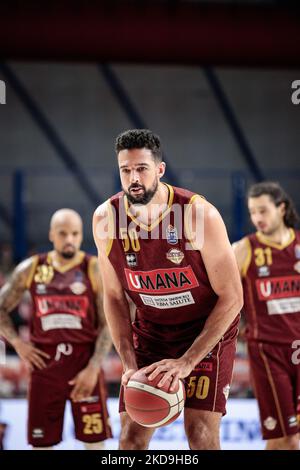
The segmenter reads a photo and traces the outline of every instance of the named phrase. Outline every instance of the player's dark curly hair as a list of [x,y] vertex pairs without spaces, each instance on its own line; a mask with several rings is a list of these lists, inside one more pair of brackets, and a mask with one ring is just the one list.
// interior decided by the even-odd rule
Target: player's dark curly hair
[[295,227],[296,224],[299,223],[299,216],[292,200],[282,188],[279,183],[270,181],[265,181],[252,185],[248,192],[248,198],[254,198],[259,197],[263,195],[269,195],[277,207],[282,203],[286,204],[285,205],[285,209],[284,222],[287,227]]
[[155,134],[151,131],[147,129],[130,129],[120,134],[116,139],[115,145],[115,149],[117,154],[122,150],[127,149],[146,148],[151,150],[154,160],[158,162],[162,162],[162,152],[160,140],[159,136]]

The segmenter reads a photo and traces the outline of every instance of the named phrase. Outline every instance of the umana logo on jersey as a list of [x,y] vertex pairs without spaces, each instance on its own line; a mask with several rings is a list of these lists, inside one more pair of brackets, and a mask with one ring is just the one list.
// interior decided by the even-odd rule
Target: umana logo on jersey
[[274,277],[275,278],[261,279],[256,281],[257,295],[258,293],[259,300],[269,300],[274,299],[287,298],[296,296],[300,296],[300,276],[296,276]]
[[87,314],[88,303],[88,299],[84,296],[76,296],[61,295],[57,296],[53,295],[47,295],[43,296],[36,297],[36,315],[39,317],[56,313],[65,313],[74,315],[80,317],[85,318]]
[[143,293],[177,292],[182,291],[196,287],[199,285],[195,275],[191,266],[189,266],[182,268],[159,269],[150,271],[133,271],[125,268],[125,273],[127,281],[128,287],[131,291],[135,291],[140,293],[145,292]]

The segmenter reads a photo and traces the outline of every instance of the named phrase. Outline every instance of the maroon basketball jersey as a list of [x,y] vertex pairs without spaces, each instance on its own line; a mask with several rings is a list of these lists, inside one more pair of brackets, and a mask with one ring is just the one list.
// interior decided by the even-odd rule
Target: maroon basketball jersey
[[244,306],[247,322],[247,335],[249,339],[274,343],[291,344],[294,339],[300,339],[300,232],[290,229],[291,234],[289,242],[283,246],[271,242],[264,238],[262,234],[258,232],[247,237],[248,249],[248,256],[243,270]]
[[[149,226],[138,221],[135,217],[131,215],[126,196],[121,192],[115,195],[110,199],[112,218],[115,224],[115,238],[110,240],[107,253],[124,289],[131,298],[137,307],[136,319],[160,325],[177,325],[176,337],[180,336],[180,324],[197,321],[201,327],[214,307],[218,298],[210,284],[204,263],[199,251],[189,248],[190,244],[184,229],[184,209],[189,208],[193,198],[197,195],[187,190],[167,185],[169,192],[168,206],[161,216]],[[193,331],[195,336],[199,333],[199,327]]]
[[97,320],[95,294],[95,286],[92,275],[92,263],[97,262],[96,258],[88,255],[83,252],[79,252],[74,260],[59,269],[52,266],[52,253],[41,254],[35,256],[31,275],[28,284],[33,303],[33,310],[30,327],[31,333],[31,339],[34,343],[45,344],[57,344],[61,342],[82,343],[89,343],[94,342],[97,336]]

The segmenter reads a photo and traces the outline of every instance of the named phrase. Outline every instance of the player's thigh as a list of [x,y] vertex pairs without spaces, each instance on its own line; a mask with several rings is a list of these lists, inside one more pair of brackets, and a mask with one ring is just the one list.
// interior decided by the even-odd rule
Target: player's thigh
[[87,399],[75,403],[71,401],[71,405],[74,422],[75,434],[77,439],[84,442],[98,442],[112,437],[111,426],[110,428],[109,417],[106,400],[106,389],[103,380],[102,374],[100,374],[99,380],[91,396]]
[[236,345],[235,341],[220,341],[215,347],[195,368],[185,380],[186,390],[186,399],[185,408],[215,412],[225,415],[226,411],[226,404],[229,392],[235,355]]
[[66,395],[65,388],[58,380],[54,381],[52,376],[48,376],[46,371],[40,372],[35,370],[31,376],[28,398],[28,442],[35,447],[42,447],[55,445],[61,441],[62,437],[64,411],[66,400]]

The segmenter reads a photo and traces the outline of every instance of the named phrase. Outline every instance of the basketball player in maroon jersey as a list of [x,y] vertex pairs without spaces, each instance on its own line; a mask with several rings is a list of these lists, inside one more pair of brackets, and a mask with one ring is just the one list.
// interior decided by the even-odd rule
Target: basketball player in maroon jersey
[[262,182],[251,187],[248,194],[248,204],[251,220],[257,231],[241,240],[233,245],[242,278],[244,291],[244,308],[246,320],[246,334],[251,371],[255,393],[259,407],[263,438],[267,440],[266,449],[272,450],[285,449],[299,449],[300,382],[300,367],[295,348],[300,338],[300,231],[293,230],[298,218],[292,201],[278,184],[273,182]]
[[[126,385],[132,374],[141,367],[148,366],[150,380],[162,371],[161,386],[172,376],[172,387],[176,387],[179,379],[185,379],[187,395],[184,417],[186,434],[191,449],[216,449],[220,448],[219,435],[220,420],[225,408],[231,379],[240,309],[242,305],[242,289],[236,264],[223,221],[215,208],[201,197],[189,191],[160,182],[165,170],[159,138],[149,130],[128,130],[116,139],[116,149],[123,191],[110,198],[94,212],[94,237],[98,248],[104,289],[104,309],[113,340],[123,363],[122,387]],[[142,427],[130,419],[125,410],[121,388],[120,402],[121,424],[120,449],[147,449],[153,429]],[[204,217],[204,244],[195,230],[197,209]],[[126,292],[137,307],[135,319],[131,324]],[[182,211],[177,220],[173,208],[182,210],[185,206],[190,215],[190,226],[183,226],[185,215]],[[189,237],[183,232],[190,232]]]
[[[76,438],[85,443],[86,449],[96,449],[103,448],[102,441],[111,436],[106,405],[106,393],[102,372],[98,373],[101,362],[111,347],[111,341],[102,308],[102,286],[99,279],[97,259],[79,250],[82,240],[82,221],[78,213],[69,209],[61,209],[52,216],[50,227],[50,240],[53,244],[53,251],[28,258],[15,268],[11,278],[0,291],[0,332],[12,345],[20,357],[29,364],[31,371],[29,396],[28,442],[35,448],[48,448],[60,442],[62,438],[63,419],[66,400],[70,398],[74,421]],[[31,343],[25,343],[18,336],[11,321],[9,314],[18,303],[26,289],[30,292],[33,303],[33,313],[31,321]]]

